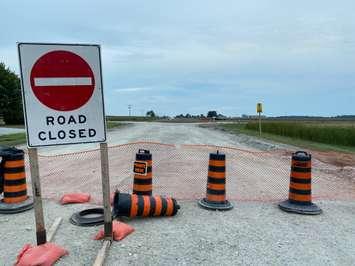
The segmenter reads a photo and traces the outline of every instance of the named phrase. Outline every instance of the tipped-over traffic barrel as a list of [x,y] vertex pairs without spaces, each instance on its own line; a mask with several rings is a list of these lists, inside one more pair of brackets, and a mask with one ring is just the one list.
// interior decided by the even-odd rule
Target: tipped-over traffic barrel
[[133,218],[136,217],[142,217],[165,216],[174,216],[177,212],[180,207],[175,199],[169,197],[140,195],[123,193],[116,191],[114,196],[113,209],[114,217],[121,217],[121,216]]
[[136,160],[134,163],[134,173],[133,190],[133,194],[142,195],[152,195],[152,155],[149,150],[139,149],[138,153],[136,155]]
[[206,197],[200,200],[198,203],[201,207],[208,209],[221,210],[229,210],[233,208],[233,206],[226,198],[226,159],[225,154],[222,154],[217,151],[217,153],[210,153],[209,159],[208,174],[207,186]]
[[291,171],[290,177],[289,192],[289,196],[288,200],[284,201],[279,204],[279,208],[287,212],[292,212],[302,214],[320,214],[322,211],[318,206],[312,203],[312,196],[311,155],[306,152],[302,151],[298,151],[292,154]]
[[19,149],[13,148],[8,148],[1,151],[0,156],[2,157],[1,168],[2,176],[3,198],[0,203],[0,213],[16,213],[24,211],[33,208],[33,202],[31,198],[27,195],[27,189],[25,168],[24,157],[24,151]]

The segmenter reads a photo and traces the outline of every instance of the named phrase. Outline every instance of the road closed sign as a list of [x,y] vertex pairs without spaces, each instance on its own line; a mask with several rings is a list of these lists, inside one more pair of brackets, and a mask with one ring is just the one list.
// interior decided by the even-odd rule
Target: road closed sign
[[28,146],[31,147],[98,142],[106,142],[105,117],[104,110],[100,47],[96,45],[56,44],[20,43],[18,45],[24,106]]

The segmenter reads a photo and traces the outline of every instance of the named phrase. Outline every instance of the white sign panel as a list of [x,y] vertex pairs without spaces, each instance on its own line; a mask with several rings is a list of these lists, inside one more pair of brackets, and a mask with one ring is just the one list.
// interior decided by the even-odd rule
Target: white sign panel
[[106,142],[106,135],[102,78],[100,49],[99,45],[53,44],[19,43],[18,46],[26,126],[28,147],[97,142]]

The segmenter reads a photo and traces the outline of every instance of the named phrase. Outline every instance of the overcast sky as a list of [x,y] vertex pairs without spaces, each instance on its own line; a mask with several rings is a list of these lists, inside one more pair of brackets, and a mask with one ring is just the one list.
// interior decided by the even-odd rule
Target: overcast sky
[[228,115],[254,114],[257,101],[264,102],[265,115],[324,115],[355,114],[355,1],[300,0],[296,1],[275,0],[223,1],[210,0],[148,1],[113,1],[66,0],[57,1],[0,0],[1,15],[0,60],[18,73],[17,41],[37,42],[94,43],[102,46],[106,114],[123,115],[128,114],[128,103],[133,105],[133,114],[140,115],[151,109],[160,114],[174,115],[182,113],[198,114],[213,110]]

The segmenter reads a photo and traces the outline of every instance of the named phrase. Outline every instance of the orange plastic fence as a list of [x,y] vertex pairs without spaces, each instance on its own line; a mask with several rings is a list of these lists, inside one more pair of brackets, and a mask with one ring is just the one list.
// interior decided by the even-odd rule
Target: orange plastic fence
[[[226,182],[227,198],[231,200],[246,201],[279,201],[288,197],[291,157],[292,151],[285,150],[263,151],[252,151],[229,147],[222,147],[207,145],[176,145],[147,142],[128,143],[109,147],[109,158],[111,190],[118,189],[122,192],[132,192],[133,171],[132,167],[138,149],[147,149],[153,154],[154,162],[153,192],[157,195],[170,196],[180,200],[195,200],[204,197],[206,192],[209,153],[219,151],[226,154]],[[43,197],[58,200],[65,193],[79,192],[90,193],[92,197],[91,202],[98,203],[102,202],[101,189],[100,151],[96,148],[95,150],[50,156],[39,155],[39,163]],[[324,153],[319,157],[313,156],[312,165],[313,199],[342,200],[355,200],[355,167],[334,165],[324,160]],[[27,176],[30,176],[27,155],[26,157]]]

